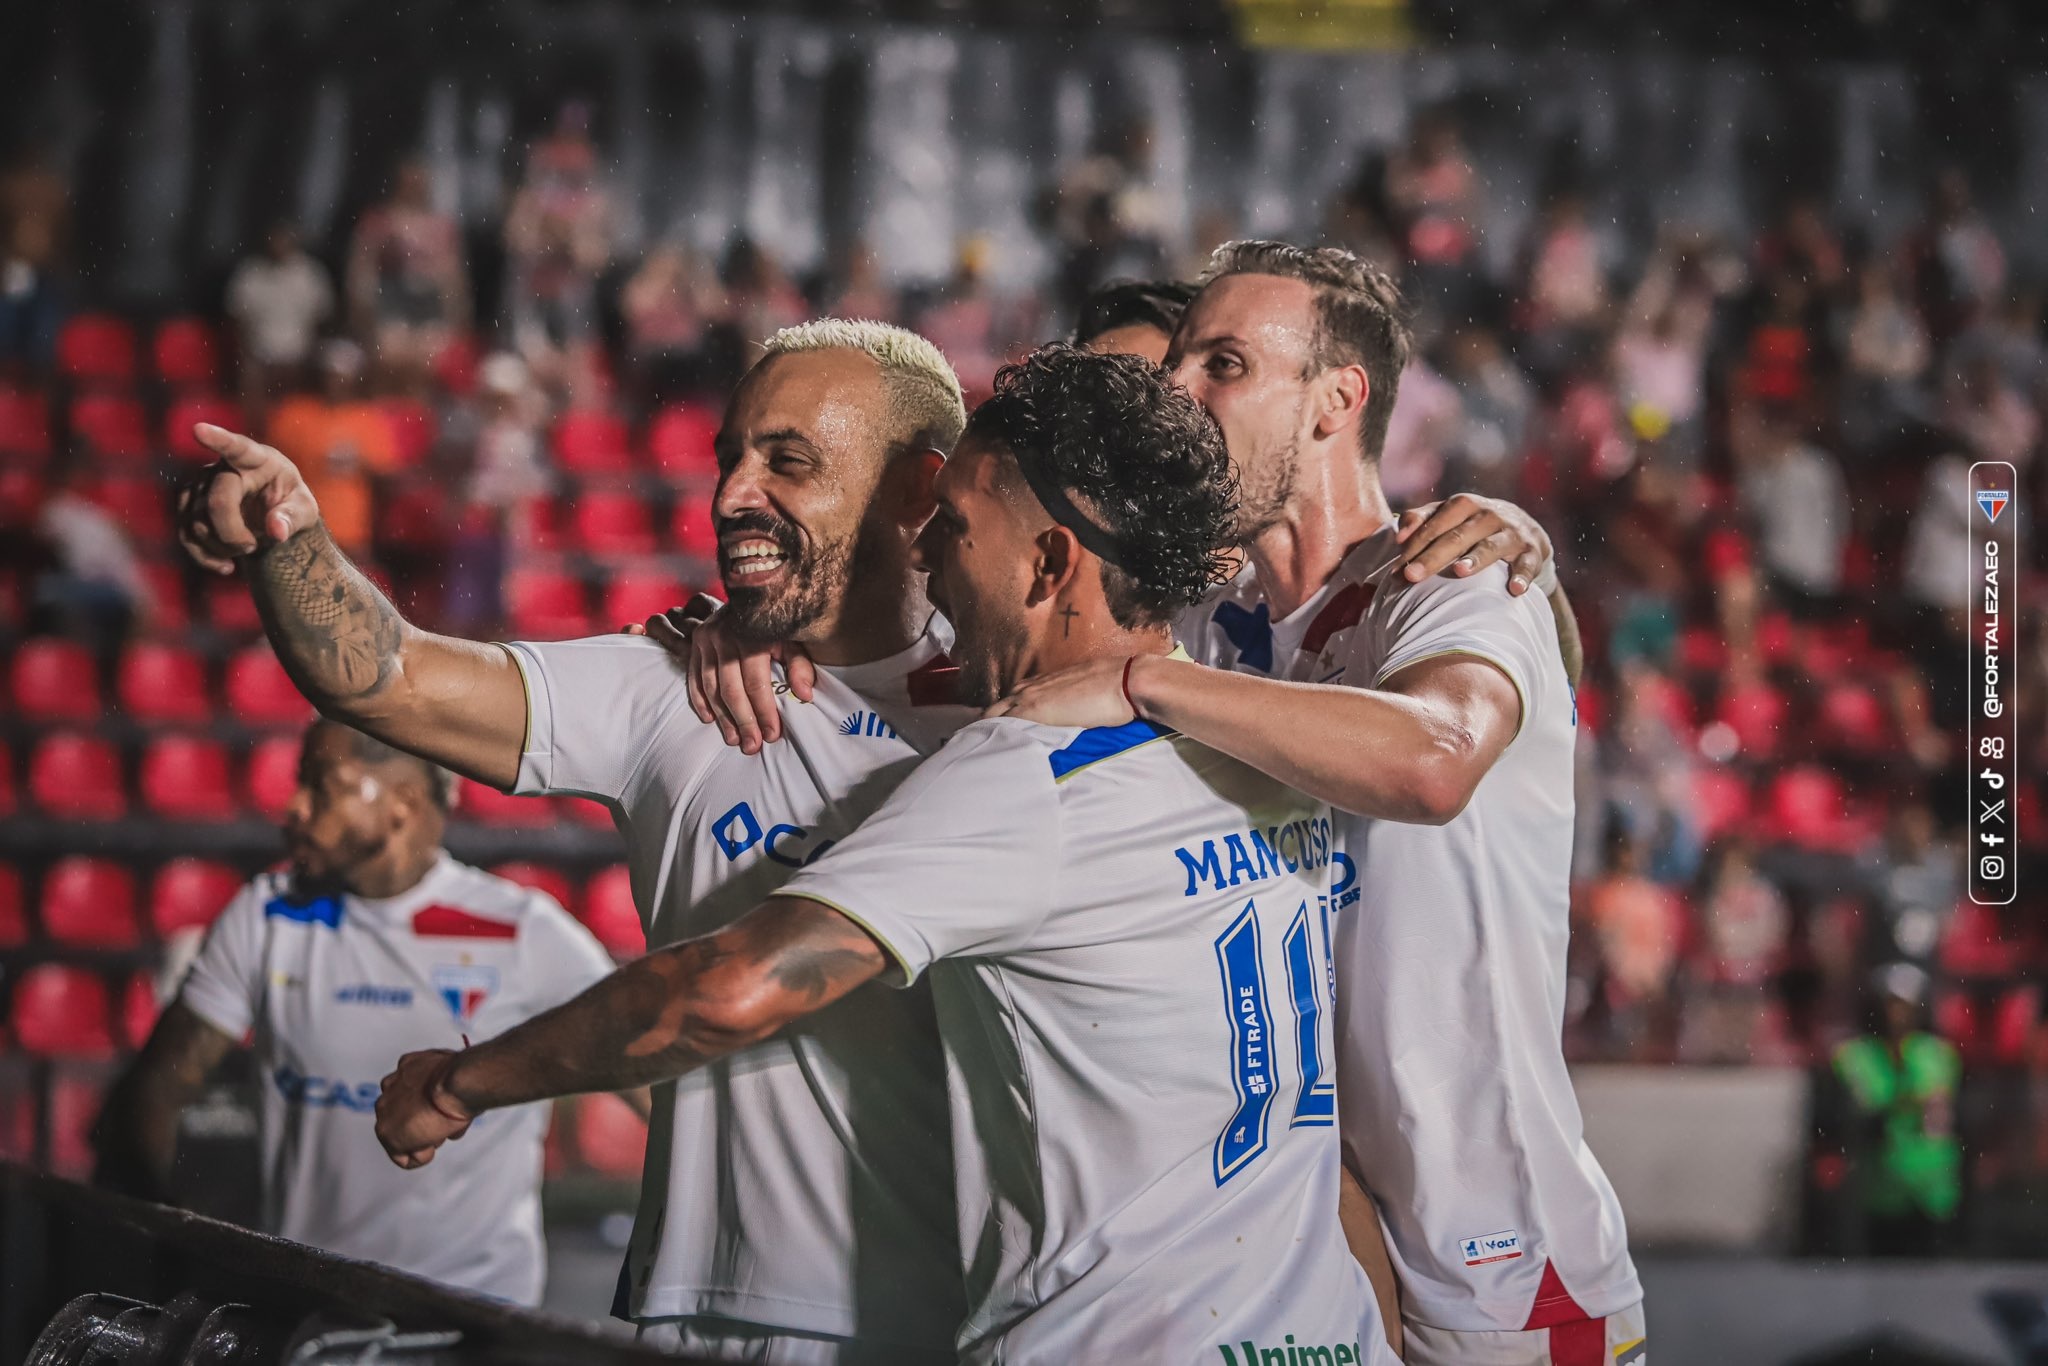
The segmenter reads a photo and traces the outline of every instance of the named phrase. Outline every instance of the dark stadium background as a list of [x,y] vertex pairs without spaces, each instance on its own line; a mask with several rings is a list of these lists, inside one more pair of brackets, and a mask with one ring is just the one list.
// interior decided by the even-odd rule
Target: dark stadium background
[[[2043,905],[2048,717],[2042,507],[2048,263],[2048,9],[2021,3],[1695,3],[838,0],[762,5],[17,3],[0,15],[0,994],[0,1157],[82,1179],[99,1091],[149,1026],[168,975],[236,884],[272,861],[305,708],[269,655],[242,587],[191,570],[169,534],[170,490],[196,463],[195,418],[258,432],[309,466],[338,534],[420,623],[534,639],[612,629],[715,583],[705,505],[723,391],[767,331],[826,311],[890,317],[940,340],[973,390],[1005,359],[1067,327],[1079,292],[1110,277],[1190,275],[1215,241],[1244,234],[1338,241],[1402,272],[1425,341],[1385,461],[1397,503],[1469,487],[1518,499],[1551,529],[1586,638],[1575,925],[1566,1037],[1597,1149],[1627,1207],[1664,1362],[1787,1361],[1874,1332],[1906,1333],[1975,1361],[2008,1360],[1985,1294],[2047,1287],[2048,1036]],[[1924,972],[1930,1025],[1961,1049],[1964,1200],[1935,1263],[1866,1259],[1830,1059],[1863,1026],[1872,975],[1902,962]],[[1987,458],[2019,467],[2019,899],[2000,910],[1971,905],[1963,887],[1964,465]],[[466,783],[453,852],[551,891],[622,956],[642,946],[614,833],[594,805],[506,798]],[[561,1105],[548,1153],[559,1309],[601,1315],[640,1157],[639,1123],[607,1096]],[[447,334],[412,356],[350,312],[351,253],[405,158],[417,156],[467,302],[426,309]],[[533,340],[513,217],[535,165],[591,167],[586,343]],[[335,295],[303,356],[255,367],[232,282],[284,220]],[[188,1121],[194,1207],[250,1218],[248,1077],[231,1069]]]

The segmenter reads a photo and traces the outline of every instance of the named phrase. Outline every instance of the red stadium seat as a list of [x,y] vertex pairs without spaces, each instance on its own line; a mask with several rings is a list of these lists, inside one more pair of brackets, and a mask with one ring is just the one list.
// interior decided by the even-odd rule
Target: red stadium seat
[[595,556],[610,557],[648,554],[656,549],[652,520],[646,505],[634,494],[621,490],[588,490],[574,500],[571,512],[571,539],[575,547]]
[[138,401],[126,395],[113,393],[85,393],[72,400],[70,419],[74,438],[92,458],[105,461],[140,462],[152,457],[153,446],[144,410]]
[[173,859],[162,866],[152,879],[149,901],[149,920],[155,935],[164,939],[186,929],[203,929],[210,925],[243,885],[243,879],[233,868],[211,860],[187,856]]
[[63,1066],[53,1072],[47,1095],[50,1171],[61,1177],[79,1182],[89,1177],[97,1160],[90,1140],[91,1130],[98,1117],[111,1076],[105,1067],[95,1066],[86,1071]]
[[602,870],[590,878],[585,888],[579,918],[615,957],[634,957],[646,952],[645,932],[632,893],[629,869],[621,863]]
[[543,892],[566,909],[574,903],[573,886],[569,878],[557,867],[526,861],[514,861],[500,864],[488,870],[495,875],[523,887]]
[[620,473],[631,469],[631,450],[627,426],[622,420],[606,412],[593,410],[573,410],[563,415],[553,432],[553,446],[560,468],[575,474]]
[[570,819],[580,824],[608,831],[617,828],[610,810],[599,801],[578,797],[564,797],[558,799],[561,811]]
[[17,948],[28,942],[31,934],[19,870],[10,864],[0,864],[0,949]]
[[100,314],[81,314],[71,319],[60,331],[56,344],[56,357],[59,370],[73,380],[127,383],[134,379],[136,370],[136,339],[133,327],[121,318]]
[[1766,791],[1759,817],[1762,830],[1768,837],[1810,849],[1829,851],[1842,850],[1848,842],[1850,824],[1845,793],[1839,779],[1827,770],[1812,766],[1798,766],[1776,774]]
[[48,494],[46,482],[30,469],[0,461],[0,531],[21,532],[33,526],[39,518]]
[[129,647],[120,658],[117,670],[117,696],[122,709],[134,719],[154,723],[200,723],[209,719],[213,711],[203,660],[191,651],[164,643],[144,642]]
[[433,376],[440,386],[458,397],[467,397],[476,390],[481,357],[481,352],[475,337],[465,334],[454,337],[444,346],[432,362]]
[[153,363],[158,377],[167,384],[178,388],[211,386],[218,377],[218,348],[212,329],[202,318],[179,317],[166,320],[158,326],[153,339]]
[[150,596],[150,610],[147,621],[150,628],[167,633],[181,633],[190,627],[191,618],[186,572],[183,565],[175,561],[162,560],[145,563],[141,568]]
[[1832,747],[1858,754],[1874,755],[1888,752],[1895,743],[1889,715],[1883,702],[1871,689],[1857,682],[1843,681],[1829,688],[1821,699],[1819,725],[1823,740]]
[[642,622],[651,616],[686,603],[692,594],[680,581],[666,575],[630,572],[622,572],[612,578],[605,589],[602,624],[613,629]]
[[1694,788],[1695,813],[1702,837],[1711,840],[1743,828],[1750,818],[1752,798],[1748,782],[1740,775],[1725,768],[1701,767],[1696,774]]
[[129,977],[122,990],[120,1005],[120,1036],[129,1050],[140,1049],[152,1031],[161,1009],[153,981],[147,971],[137,971]]
[[1678,639],[1677,658],[1679,665],[1684,672],[1700,674],[1716,674],[1725,666],[1728,656],[1727,647],[1718,630],[1712,627],[1694,626],[1682,631]]
[[584,1164],[597,1174],[619,1180],[638,1180],[642,1175],[647,1139],[647,1124],[623,1099],[607,1092],[580,1096],[576,1106],[576,1146]]
[[583,585],[575,577],[559,572],[532,570],[508,575],[505,593],[509,626],[517,637],[542,640],[570,638],[588,634],[590,627]]
[[463,779],[457,811],[462,815],[485,824],[521,827],[540,827],[554,824],[559,816],[550,798],[513,796],[468,779]]
[[0,389],[0,454],[10,457],[11,461],[39,465],[51,457],[53,446],[50,430],[47,401],[41,392],[31,390]]
[[4,742],[0,742],[0,818],[12,815],[18,806],[12,752]]
[[1734,687],[1722,697],[1715,711],[1715,719],[1730,727],[1744,756],[1752,760],[1769,758],[1777,752],[1786,719],[1787,705],[1783,696],[1768,684],[1759,682]]
[[187,735],[169,735],[150,742],[143,751],[138,774],[138,785],[143,805],[154,814],[178,820],[211,821],[230,819],[238,813],[230,782],[230,766],[227,752],[218,742]]
[[227,665],[224,691],[229,710],[236,719],[253,726],[300,726],[311,719],[314,709],[298,691],[266,642],[256,642],[234,655]]
[[677,499],[672,512],[670,525],[671,551],[715,566],[717,559],[717,539],[708,498],[684,496]]
[[171,498],[167,487],[150,478],[129,475],[100,477],[82,488],[84,496],[119,522],[131,541],[140,545],[169,543],[172,539]]
[[22,642],[10,664],[10,692],[15,710],[30,721],[92,720],[101,714],[97,667],[89,650],[73,641],[52,638],[37,638]]
[[394,551],[434,552],[448,547],[456,528],[447,500],[438,488],[428,484],[410,484],[399,489],[380,507],[375,534],[380,554]]
[[248,586],[239,576],[224,578],[207,574],[204,591],[207,607],[207,619],[215,629],[230,635],[251,635],[261,631],[262,623]]
[[2027,984],[2010,988],[2000,998],[1994,1011],[1991,1026],[1990,1050],[1994,1061],[2001,1065],[2016,1066],[2025,1063],[2040,1012],[2041,994],[2038,984]]
[[714,445],[719,423],[717,415],[697,405],[679,404],[664,408],[651,423],[647,435],[648,450],[654,468],[670,480],[694,479],[714,480],[718,472]]
[[60,732],[43,739],[31,756],[28,773],[28,790],[44,815],[67,820],[113,820],[125,815],[127,804],[119,755],[112,745],[96,737],[75,732]]
[[199,442],[194,432],[195,423],[204,422],[236,431],[246,425],[239,404],[219,395],[196,394],[178,398],[168,405],[165,416],[163,434],[163,447],[180,460],[201,464],[210,463],[218,457]]
[[122,949],[137,947],[142,940],[137,915],[135,877],[127,867],[109,860],[75,855],[52,862],[43,877],[38,909],[43,934],[53,942],[91,948]]
[[110,1019],[110,1001],[106,983],[94,972],[68,965],[45,963],[28,968],[14,985],[10,1015],[15,1038],[22,1050],[47,1057],[104,1059],[113,1056],[115,1045]]
[[431,408],[419,400],[392,398],[383,401],[380,406],[391,429],[395,468],[399,470],[411,469],[423,461],[433,448],[438,432],[436,418]]
[[302,742],[299,734],[267,737],[252,749],[244,774],[244,790],[250,807],[266,819],[273,821],[281,820],[298,788],[298,767]]

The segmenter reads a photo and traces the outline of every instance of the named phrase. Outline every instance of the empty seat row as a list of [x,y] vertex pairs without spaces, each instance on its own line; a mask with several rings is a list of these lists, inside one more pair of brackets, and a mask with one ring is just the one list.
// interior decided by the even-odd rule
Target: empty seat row
[[629,426],[623,419],[607,411],[572,410],[557,420],[552,432],[551,447],[558,467],[572,474],[620,474],[644,467],[671,479],[693,481],[714,478],[718,470],[714,446],[720,414],[703,405],[680,403],[665,407],[652,418],[646,429],[644,447],[636,448]]
[[23,1052],[50,1058],[97,1060],[113,1058],[120,1050],[140,1047],[153,1027],[160,1008],[151,974],[139,970],[124,977],[117,996],[102,972],[72,964],[42,963],[29,967],[13,982],[7,1015],[14,1046]]
[[[154,723],[198,724],[222,715],[258,727],[300,725],[313,713],[267,645],[257,643],[234,654],[223,668],[218,702],[209,681],[210,663],[196,651],[166,643],[145,641],[126,648],[117,659],[114,670],[115,698],[122,713],[131,719]],[[8,698],[14,712],[33,721],[92,721],[104,713],[98,662],[82,644],[62,638],[36,638],[22,642],[8,664]]]
[[[115,315],[86,313],[71,318],[60,331],[55,345],[58,371],[76,382],[129,383],[138,377],[138,333],[135,324]],[[158,379],[173,386],[208,385],[219,379],[219,345],[211,325],[195,317],[175,317],[162,321],[152,333],[150,349],[153,372]]]
[[1881,813],[1869,804],[1852,801],[1839,776],[1815,765],[1799,765],[1773,773],[1763,780],[1760,796],[1749,780],[1733,769],[1703,765],[1694,776],[1693,809],[1703,838],[1712,839],[1734,834],[1746,835],[1766,843],[1781,844],[1822,852],[1852,853],[1866,846],[1881,829]]

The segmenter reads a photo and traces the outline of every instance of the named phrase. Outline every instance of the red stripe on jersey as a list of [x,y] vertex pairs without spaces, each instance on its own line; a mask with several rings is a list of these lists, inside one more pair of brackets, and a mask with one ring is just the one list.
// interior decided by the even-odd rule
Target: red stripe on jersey
[[485,918],[464,910],[441,905],[432,905],[414,913],[411,930],[418,936],[494,939],[513,939],[517,937],[516,923]]
[[1368,583],[1354,583],[1340,590],[1311,622],[1302,640],[1300,651],[1310,655],[1320,654],[1327,641],[1337,632],[1356,625],[1372,602],[1376,591],[1375,586]]
[[1606,1336],[1604,1319],[1585,1319],[1552,1327],[1549,1331],[1549,1349],[1551,1366],[1605,1366],[1605,1346]]
[[1587,1321],[1589,1317],[1564,1286],[1553,1264],[1546,1260],[1539,1282],[1529,1318],[1522,1331],[1528,1331]]
[[906,676],[907,697],[913,706],[946,705],[955,703],[958,697],[957,684],[959,669],[942,652]]

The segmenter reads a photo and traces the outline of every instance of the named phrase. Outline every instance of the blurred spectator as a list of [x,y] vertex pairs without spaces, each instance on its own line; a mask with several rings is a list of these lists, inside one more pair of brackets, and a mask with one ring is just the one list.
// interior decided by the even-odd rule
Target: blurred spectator
[[1613,345],[1612,358],[1617,393],[1637,434],[1659,440],[1664,453],[1689,466],[1701,437],[1701,419],[1705,403],[1706,347],[1713,320],[1714,297],[1698,266],[1667,244],[1654,256],[1625,310]]
[[1587,917],[1598,942],[1605,986],[1603,997],[1615,1043],[1629,1056],[1647,1059],[1666,1033],[1670,990],[1685,931],[1685,911],[1677,895],[1644,874],[1642,845],[1619,822],[1609,831],[1607,873],[1586,893]]
[[1905,562],[1904,585],[1909,598],[1925,607],[1961,614],[1972,599],[1971,566],[1978,540],[1973,522],[1977,512],[1969,487],[1968,461],[1960,455],[1945,455],[1929,463],[1922,481],[1921,500],[1909,523]]
[[356,227],[349,254],[347,286],[352,325],[381,368],[398,387],[412,392],[424,384],[433,360],[454,335],[468,325],[470,308],[459,226],[453,216],[434,208],[426,165],[410,159],[398,166],[390,199],[369,209]]
[[1872,981],[1867,1031],[1835,1049],[1831,1071],[1842,1092],[1841,1114],[1822,1138],[1846,1157],[1865,1249],[1874,1255],[1926,1257],[1942,1252],[1959,1211],[1962,1189],[1962,1154],[1955,1133],[1956,1100],[1961,1080],[1961,1061],[1954,1046],[1924,1030],[1928,975],[1910,964],[1895,963],[1878,970]]
[[1757,241],[1755,255],[1759,274],[1766,278],[1789,277],[1800,281],[1811,291],[1825,295],[1838,291],[1846,278],[1845,255],[1816,198],[1809,193],[1796,193],[1784,204],[1776,220]]
[[852,245],[836,275],[836,286],[829,305],[824,311],[828,316],[895,322],[900,314],[902,304],[896,293],[885,281],[878,256],[867,242],[861,241]]
[[1522,327],[1533,337],[1568,335],[1595,327],[1604,321],[1611,306],[1604,249],[1589,220],[1583,196],[1573,189],[1554,191],[1539,214],[1525,250],[1522,277],[1525,316]]
[[1969,328],[2003,293],[2006,277],[2006,257],[1997,237],[1975,206],[1968,179],[1960,168],[1951,166],[1938,171],[1930,190],[1927,215],[1920,227],[1907,239],[1904,256],[1920,311],[1936,343],[1942,343]]
[[546,384],[566,383],[570,360],[595,344],[598,326],[596,279],[611,261],[613,223],[610,197],[598,174],[597,153],[589,135],[589,110],[579,103],[565,107],[553,132],[531,149],[525,178],[513,196],[505,223],[509,323],[515,346]]
[[301,248],[296,226],[282,219],[269,228],[263,253],[243,259],[228,284],[226,309],[239,328],[244,403],[254,408],[298,379],[311,356],[319,328],[334,309],[333,291],[326,268]]
[[764,344],[777,330],[800,323],[811,314],[801,293],[790,280],[777,257],[764,246],[743,235],[735,238],[727,251],[724,273],[730,322],[743,342],[753,345]]
[[142,563],[126,531],[110,513],[82,495],[80,474],[77,470],[58,476],[35,521],[35,535],[47,555],[48,568],[35,579],[36,629],[84,638],[104,650],[121,642],[136,623],[147,618],[153,605]]
[[0,174],[0,367],[15,362],[39,371],[49,368],[57,335],[68,309],[60,278],[69,241],[71,195],[67,181],[33,152]]
[[1449,108],[1435,108],[1419,114],[1413,122],[1407,144],[1386,165],[1386,201],[1404,230],[1407,259],[1424,270],[1462,269],[1476,253],[1480,184],[1463,144],[1457,124]]
[[1519,475],[1530,419],[1537,402],[1534,388],[1506,352],[1498,332],[1475,321],[1457,329],[1447,342],[1445,377],[1455,390],[1463,416],[1451,449],[1445,485],[1493,494],[1509,494]]
[[1898,296],[1891,266],[1880,257],[1866,260],[1857,277],[1857,299],[1848,323],[1845,360],[1850,377],[1889,393],[1918,380],[1926,370],[1930,354],[1926,330]]
[[1397,508],[1426,500],[1440,484],[1448,456],[1462,447],[1464,414],[1460,390],[1437,373],[1420,354],[1413,355],[1401,376],[1382,448],[1379,476],[1386,495]]
[[1909,962],[1930,970],[1958,898],[1962,894],[1960,855],[1940,834],[1933,810],[1923,800],[1904,800],[1891,809],[1884,844],[1864,861],[1864,873],[1875,918],[1868,928],[1869,942],[1866,952],[1879,959]]
[[1602,773],[1602,789],[1608,802],[1607,817],[1631,842],[1631,852],[1657,881],[1674,886],[1691,882],[1700,858],[1700,842],[1694,806],[1694,762],[1677,714],[1681,694],[1671,680],[1650,663],[1639,659],[1623,663]]
[[1072,316],[1088,293],[1115,279],[1152,278],[1163,275],[1166,262],[1162,212],[1150,184],[1153,134],[1149,124],[1138,119],[1121,126],[1103,139],[1096,151],[1059,179],[1049,194],[1050,223],[1060,251],[1059,302],[1062,313]]
[[702,380],[697,365],[709,327],[726,307],[718,284],[696,253],[683,243],[665,242],[654,247],[626,283],[621,300],[629,358],[650,401],[669,396]]
[[390,418],[382,408],[364,395],[365,354],[349,342],[335,339],[320,349],[320,391],[293,395],[278,403],[269,422],[269,441],[300,467],[319,504],[321,515],[335,541],[353,554],[367,552],[375,528],[373,476],[394,469],[398,453]]
[[959,243],[954,270],[943,291],[921,316],[916,329],[934,342],[951,362],[970,401],[991,391],[995,372],[1003,360],[1003,341],[998,334],[998,304],[985,279],[991,247],[985,238],[973,237]]
[[2024,470],[2031,459],[2040,434],[2040,418],[2034,407],[2007,379],[1994,353],[1982,351],[1963,362],[1945,385],[1943,412],[1946,424],[1966,440],[1975,460],[2006,462]]
[[1780,403],[1738,402],[1731,418],[1730,442],[1744,511],[1757,530],[1757,549],[1774,594],[1786,605],[1810,615],[1824,611],[1834,602],[1842,583],[1844,545],[1851,525],[1847,486],[1835,460],[1803,439],[1796,413]]
[[1710,851],[1700,883],[1699,906],[1704,950],[1702,968],[1707,988],[1700,1017],[1695,1023],[1684,1051],[1689,1060],[1705,1062],[1751,1062],[1764,1019],[1770,982],[1784,960],[1789,922],[1785,900],[1776,886],[1757,871],[1753,849],[1745,839],[1729,838]]

